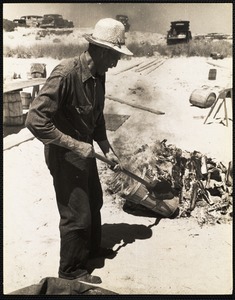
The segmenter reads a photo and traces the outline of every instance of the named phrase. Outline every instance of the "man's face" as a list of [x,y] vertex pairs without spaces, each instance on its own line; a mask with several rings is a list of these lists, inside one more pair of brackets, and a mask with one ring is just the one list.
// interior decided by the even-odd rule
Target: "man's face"
[[107,72],[109,68],[117,67],[116,66],[119,59],[120,61],[121,55],[119,52],[109,49],[103,48],[102,56],[97,65],[97,73],[101,75],[102,75],[106,72]]

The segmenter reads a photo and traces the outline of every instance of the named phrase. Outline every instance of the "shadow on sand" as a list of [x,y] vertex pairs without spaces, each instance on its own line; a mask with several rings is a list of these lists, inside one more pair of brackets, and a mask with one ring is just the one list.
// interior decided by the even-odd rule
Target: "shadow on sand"
[[[116,254],[115,254],[107,259],[113,259],[117,255],[120,250],[129,244],[133,243],[138,239],[142,240],[143,239],[148,239],[152,236],[152,232],[151,228],[159,223],[160,219],[156,219],[156,220],[152,225],[148,226],[136,224],[128,224],[124,223],[114,224],[104,224],[102,227],[102,246],[109,248],[114,248]],[[100,268],[104,267],[105,258],[97,258],[89,260],[88,264],[88,268],[91,273],[95,268]],[[120,245],[116,248],[115,250],[115,245]]]

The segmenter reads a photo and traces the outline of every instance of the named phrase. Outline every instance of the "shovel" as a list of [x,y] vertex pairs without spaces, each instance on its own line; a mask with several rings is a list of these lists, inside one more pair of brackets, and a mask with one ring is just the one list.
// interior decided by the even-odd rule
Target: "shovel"
[[[149,190],[153,190],[155,187],[157,182],[150,182],[142,178],[128,170],[124,168],[121,168],[120,171],[125,174],[142,184]],[[68,160],[73,164],[76,166],[76,165],[80,165],[78,166],[81,167],[81,162],[83,162],[83,159],[78,159],[78,157],[76,154],[75,156],[73,152],[70,152],[66,153],[67,160]],[[106,163],[112,167],[118,166],[116,165],[118,164],[114,162],[99,154],[96,153],[94,154],[95,158],[96,158]]]
[[[124,168],[121,168],[120,171],[125,174],[142,184],[149,190],[153,190],[155,187],[158,181],[149,182],[128,170]],[[117,164],[114,162],[110,160],[103,156],[96,153],[95,152],[95,157],[100,160],[108,164],[113,167],[115,167]]]
[[[126,199],[136,203],[140,204],[157,213],[163,216],[168,217],[172,215],[177,209],[179,204],[179,200],[176,196],[175,198],[170,184],[166,181],[162,182],[157,181],[149,182],[128,170],[122,167],[119,171],[125,174],[142,184],[135,192],[128,195]],[[95,157],[100,160],[108,164],[113,167],[117,165],[115,162],[111,161],[105,157],[95,153]],[[163,191],[168,187],[168,192],[166,193]]]

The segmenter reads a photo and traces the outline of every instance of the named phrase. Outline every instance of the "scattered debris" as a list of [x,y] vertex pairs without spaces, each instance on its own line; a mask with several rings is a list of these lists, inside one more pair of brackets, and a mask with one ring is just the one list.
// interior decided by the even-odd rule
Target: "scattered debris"
[[[167,145],[165,140],[161,141],[157,141],[150,146],[144,145],[137,150],[131,157],[126,157],[122,159],[122,165],[133,172],[144,178],[148,178],[150,182],[167,183],[168,192],[172,192],[174,196],[179,198],[179,212],[178,217],[195,217],[200,225],[221,223],[231,221],[232,203],[232,195],[233,191],[232,184],[232,161],[227,168],[222,162],[216,162],[216,160],[208,157],[197,151],[190,152],[182,150],[171,144]],[[136,182],[124,174],[118,172],[108,179],[108,192],[112,195],[116,194],[123,198],[132,190]],[[159,191],[159,197],[167,199],[167,190]],[[138,203],[138,209],[142,206]],[[226,180],[229,176],[230,180]],[[132,207],[135,208],[132,202]],[[146,210],[146,206],[143,210]]]

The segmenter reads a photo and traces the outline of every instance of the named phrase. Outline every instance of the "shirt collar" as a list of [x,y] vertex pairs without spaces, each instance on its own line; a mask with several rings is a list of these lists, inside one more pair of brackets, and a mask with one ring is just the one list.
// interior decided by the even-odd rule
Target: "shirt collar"
[[95,78],[94,74],[92,74],[92,70],[90,70],[86,56],[88,56],[91,60],[90,54],[86,51],[81,54],[80,59],[82,67],[82,81],[84,82],[90,78],[90,77]]

